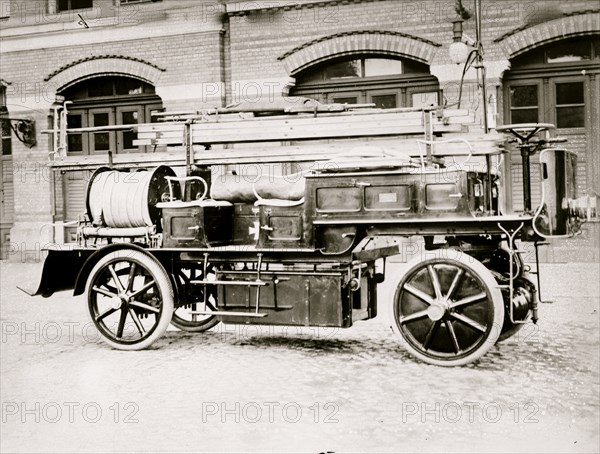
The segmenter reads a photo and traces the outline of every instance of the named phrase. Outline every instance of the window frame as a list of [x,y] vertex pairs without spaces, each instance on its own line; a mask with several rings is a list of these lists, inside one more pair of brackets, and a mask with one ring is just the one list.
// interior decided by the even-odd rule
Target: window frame
[[[585,130],[588,125],[589,109],[590,108],[589,103],[586,103],[586,99],[590,99],[588,91],[587,81],[585,77],[582,76],[578,77],[566,77],[559,80],[553,79],[550,82],[550,96],[553,97],[552,102],[553,108],[550,113],[551,121],[556,126],[557,130],[567,130],[580,131]],[[568,83],[582,83],[583,87],[583,103],[563,104],[557,104],[556,95],[557,95],[556,88],[557,85]],[[583,126],[569,127],[558,127],[558,109],[562,107],[583,107]]]
[[[67,155],[71,155],[75,156],[82,155],[89,155],[89,133],[79,133],[76,135],[81,135],[82,150],[74,151],[68,149],[68,139],[67,142]],[[81,115],[81,127],[84,128],[88,127],[88,114],[87,116],[88,109],[81,109],[78,108],[74,109],[70,109],[68,112],[68,116],[73,115]]]
[[[356,96],[358,104],[371,102],[372,96],[396,94],[396,108],[410,107],[412,100],[406,93],[428,91],[440,91],[438,79],[429,72],[413,72],[394,75],[353,77],[348,78],[312,80],[308,82],[301,81],[306,77],[306,72],[315,71],[324,72],[322,65],[332,64],[341,59],[331,58],[307,68],[295,76],[297,81],[291,92],[291,96],[303,96],[313,98],[323,102],[333,102],[333,97],[347,97]],[[356,54],[344,56],[341,60],[346,59],[356,59],[361,61],[364,67],[366,59],[378,59],[385,58],[402,62],[403,72],[407,65],[408,58],[392,58],[388,55],[374,54],[369,53],[365,54]]]
[[[145,119],[145,110],[144,106],[134,105],[128,106],[124,105],[122,106],[116,106],[115,124],[120,125],[124,124],[122,121],[122,114],[125,112],[137,112],[138,116],[138,120],[137,124],[139,124],[144,117]],[[145,148],[142,146],[135,146],[132,148],[124,148],[124,131],[117,131],[116,138],[116,151],[118,154],[127,153],[142,153]]]
[[[6,88],[3,83],[0,86],[0,121],[8,123],[7,131],[9,135],[2,135],[4,128],[0,124],[0,159],[7,157],[7,158],[12,156],[12,128],[10,124],[9,118],[9,114],[8,110],[6,106]],[[9,152],[5,154],[5,141],[9,144],[8,148]]]
[[[149,115],[151,111],[163,109],[162,101],[156,93],[144,91],[140,94],[127,95],[121,94],[117,96],[116,81],[112,80],[112,95],[89,97],[88,85],[81,87],[73,86],[61,93],[68,100],[73,102],[69,110],[69,114],[83,114],[82,127],[93,127],[93,113],[109,113],[109,125],[114,126],[122,124],[120,118],[122,111],[138,111],[138,123],[149,123],[153,120]],[[123,131],[107,131],[109,138],[109,148],[114,154],[127,153],[146,153],[152,151],[154,147],[139,146],[129,149],[123,149]],[[100,155],[108,152],[105,150],[95,150],[94,137],[96,133],[92,132],[84,132],[82,140],[82,151],[68,151],[68,155]],[[93,83],[94,79],[102,79],[98,77],[80,81],[81,85]],[[135,80],[154,88],[148,83],[132,77],[118,76]]]
[[[571,69],[585,67],[597,67],[600,59],[600,55],[596,54],[596,49],[594,45],[594,40],[600,41],[600,36],[594,35],[590,35],[591,38],[589,43],[591,50],[591,60],[584,60],[568,62],[548,62],[547,54],[548,48],[554,44],[560,43],[560,41],[547,44],[543,46],[543,49],[538,49],[538,52],[543,52],[543,63],[536,62],[534,63],[524,64],[520,62],[515,63],[511,70],[512,71],[527,72],[525,71],[539,72],[540,70],[553,71],[558,71]],[[523,53],[514,58],[518,60],[530,52],[535,52],[535,50],[531,50]],[[583,36],[572,38],[574,41],[578,38],[586,38]]]
[[513,110],[524,110],[531,109],[535,106],[512,107],[511,102],[511,95],[510,91],[512,87],[531,86],[536,86],[537,88],[537,112],[537,120],[533,123],[539,123],[544,119],[540,119],[541,115],[545,110],[545,101],[544,97],[543,84],[542,80],[529,78],[527,79],[512,80],[505,82],[504,93],[504,99],[506,100],[505,113],[505,124],[515,124],[512,114]]
[[382,96],[394,95],[396,98],[396,106],[393,108],[397,108],[402,105],[405,97],[405,89],[400,90],[394,89],[381,89],[379,90],[372,90],[368,91],[366,95],[367,99],[366,103],[373,103],[373,97]]

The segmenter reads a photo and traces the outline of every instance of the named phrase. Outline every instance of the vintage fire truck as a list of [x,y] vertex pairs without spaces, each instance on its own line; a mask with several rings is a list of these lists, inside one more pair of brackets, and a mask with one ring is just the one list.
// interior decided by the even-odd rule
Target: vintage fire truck
[[[521,258],[519,244],[531,243],[537,247],[549,238],[575,236],[591,210],[576,194],[576,155],[559,145],[562,139],[551,137],[552,124],[505,125],[488,134],[466,133],[465,124],[474,120],[469,111],[439,107],[416,109],[377,109],[372,106],[324,105],[304,99],[281,109],[235,106],[210,111],[163,113],[156,123],[113,127],[137,130],[136,144],[167,149],[151,159],[165,163],[148,169],[146,162],[120,162],[121,156],[109,156],[104,166],[67,157],[68,134],[94,131],[99,128],[68,129],[67,124],[68,105],[57,109],[50,166],[57,171],[96,166],[86,188],[86,212],[77,225],[77,244],[48,249],[40,284],[27,293],[47,297],[60,290],[74,290],[74,295],[86,294],[90,317],[107,344],[119,350],[142,350],[156,341],[171,324],[187,332],[202,332],[223,323],[347,328],[378,315],[377,287],[386,279],[395,281],[394,298],[379,302],[379,310],[385,309],[396,337],[412,355],[430,364],[446,366],[463,365],[479,358],[498,342],[510,337],[525,323],[537,320],[538,286]],[[502,171],[510,141],[512,151],[522,154],[524,210],[516,212],[506,205],[506,186]],[[422,237],[423,249],[400,276],[386,274],[385,259],[399,253],[397,237]],[[530,175],[532,166],[541,166],[541,201],[532,207]],[[169,163],[185,156],[185,165],[176,171]]]

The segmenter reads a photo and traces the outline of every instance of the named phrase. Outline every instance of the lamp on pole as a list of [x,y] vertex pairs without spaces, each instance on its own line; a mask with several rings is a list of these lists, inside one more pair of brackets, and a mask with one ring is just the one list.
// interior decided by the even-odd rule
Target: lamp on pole
[[[462,88],[464,77],[470,65],[474,63],[477,75],[478,91],[481,95],[483,111],[483,125],[484,133],[489,133],[489,127],[485,68],[483,62],[482,24],[481,7],[481,0],[475,0],[475,40],[473,40],[463,33],[463,18],[468,18],[469,15],[459,2],[460,8],[456,9],[459,16],[456,20],[452,21],[453,25],[453,42],[449,48],[449,54],[452,61],[457,64],[465,63],[461,79],[459,99],[458,103],[460,108],[460,99],[462,95]],[[490,155],[486,154],[487,208],[491,212],[492,210],[492,193],[491,160]],[[474,57],[474,61],[470,59]]]
[[[451,61],[456,64],[464,64],[463,77],[470,66],[474,63],[474,67],[477,72],[477,81],[480,92],[483,99],[483,120],[484,132],[489,132],[489,124],[487,108],[487,99],[485,75],[485,68],[483,62],[483,49],[481,25],[482,21],[481,16],[481,0],[475,0],[475,30],[476,34],[474,40],[463,33],[463,18],[459,16],[452,22],[453,26],[453,42],[449,47],[449,56]],[[475,61],[470,61],[473,56]]]

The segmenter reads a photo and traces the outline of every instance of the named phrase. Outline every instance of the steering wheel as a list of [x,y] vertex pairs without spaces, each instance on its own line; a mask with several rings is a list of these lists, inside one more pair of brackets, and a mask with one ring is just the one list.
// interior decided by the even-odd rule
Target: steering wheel
[[531,138],[537,134],[538,132],[556,129],[554,125],[549,123],[522,123],[520,124],[512,124],[500,126],[495,129],[499,132],[509,133],[516,137],[517,142],[520,144],[525,144],[529,142]]

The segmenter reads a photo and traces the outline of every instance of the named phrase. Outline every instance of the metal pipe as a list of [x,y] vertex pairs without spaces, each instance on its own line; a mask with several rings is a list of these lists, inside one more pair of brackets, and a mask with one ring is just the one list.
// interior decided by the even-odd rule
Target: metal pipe
[[483,101],[483,109],[484,132],[488,134],[489,130],[487,107],[487,99],[485,77],[485,69],[483,65],[483,51],[481,31],[481,0],[475,0],[475,4],[476,14],[475,18],[476,22],[476,38],[477,54],[476,52],[477,63],[476,67],[477,71],[477,77],[478,81],[481,80],[481,86]]
[[[477,62],[476,66],[478,83],[481,83],[481,92],[483,103],[483,125],[485,134],[489,133],[489,125],[487,103],[487,97],[485,73],[485,68],[483,64],[483,51],[481,27],[481,0],[475,0],[476,41],[476,56]],[[486,162],[487,202],[486,211],[491,213],[493,208],[492,197],[491,159],[490,155],[486,155]]]

